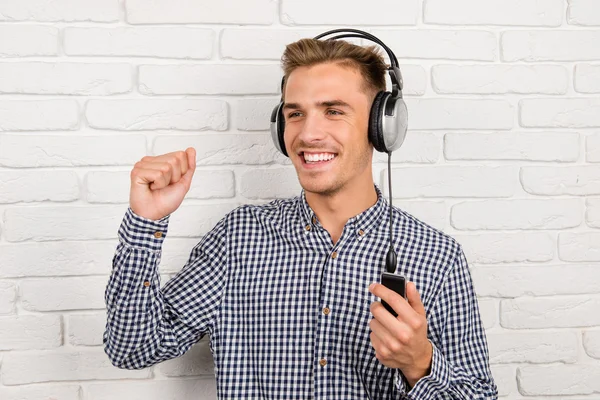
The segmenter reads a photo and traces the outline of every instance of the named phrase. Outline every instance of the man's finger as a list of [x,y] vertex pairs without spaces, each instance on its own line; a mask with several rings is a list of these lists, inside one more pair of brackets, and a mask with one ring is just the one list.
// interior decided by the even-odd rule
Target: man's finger
[[421,301],[420,296],[416,288],[416,285],[412,282],[408,282],[406,287],[407,293],[407,298],[408,302],[413,309],[419,314],[423,316],[427,316],[426,315],[425,309]]
[[413,310],[412,309],[405,299],[397,293],[388,288],[381,284],[377,283],[370,284],[369,290],[370,292],[384,301],[399,315],[397,316],[405,315],[409,315],[408,312]]

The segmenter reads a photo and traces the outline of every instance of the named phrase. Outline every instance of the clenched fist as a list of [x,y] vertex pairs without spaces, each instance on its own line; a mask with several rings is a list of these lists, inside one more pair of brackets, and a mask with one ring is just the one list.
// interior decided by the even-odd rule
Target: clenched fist
[[192,179],[196,166],[196,150],[191,147],[183,151],[179,151],[157,156],[146,156],[136,163],[131,171],[130,206],[133,212],[140,216],[153,220],[158,220],[172,213],[179,207],[190,188]]

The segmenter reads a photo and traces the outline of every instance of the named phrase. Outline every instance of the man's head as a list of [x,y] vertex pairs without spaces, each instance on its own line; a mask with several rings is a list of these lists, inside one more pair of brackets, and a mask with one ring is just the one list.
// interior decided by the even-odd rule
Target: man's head
[[385,89],[385,76],[387,68],[383,59],[374,47],[361,47],[339,40],[326,41],[310,39],[303,39],[287,46],[282,58],[284,72],[283,109],[286,149],[296,169],[302,187],[307,191],[327,195],[333,194],[348,186],[364,184],[366,180],[372,183],[371,165],[373,148],[368,139],[368,127],[371,105],[376,94]]

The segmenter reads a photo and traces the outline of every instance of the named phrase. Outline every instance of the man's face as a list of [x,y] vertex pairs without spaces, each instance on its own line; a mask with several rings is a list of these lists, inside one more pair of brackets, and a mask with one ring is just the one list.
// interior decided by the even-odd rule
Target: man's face
[[288,78],[285,89],[283,114],[285,119],[285,130],[284,137],[288,154],[296,169],[301,186],[307,191],[325,195],[331,195],[348,185],[367,179],[372,182],[371,164],[372,160],[372,147],[369,143],[367,133],[371,99],[363,89],[363,79],[357,69],[330,63],[326,63],[308,67],[300,67],[294,70]]

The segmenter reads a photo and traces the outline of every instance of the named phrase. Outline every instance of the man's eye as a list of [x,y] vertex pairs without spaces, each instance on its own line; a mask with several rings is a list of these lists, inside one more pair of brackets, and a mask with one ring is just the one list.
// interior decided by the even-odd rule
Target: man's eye
[[288,114],[288,118],[291,118],[298,117],[302,114],[299,112],[292,112]]
[[342,111],[341,113],[340,111],[331,109],[332,110],[327,110],[327,113],[330,115],[342,115]]

